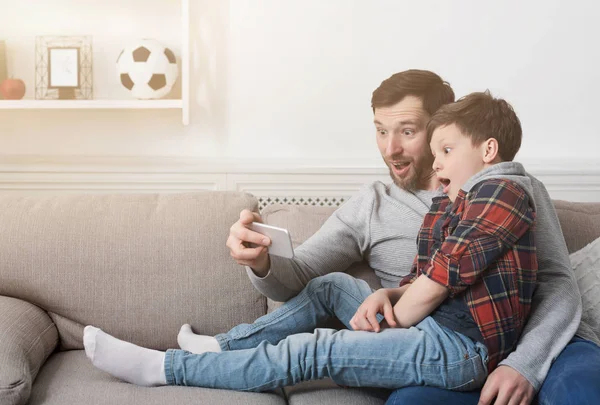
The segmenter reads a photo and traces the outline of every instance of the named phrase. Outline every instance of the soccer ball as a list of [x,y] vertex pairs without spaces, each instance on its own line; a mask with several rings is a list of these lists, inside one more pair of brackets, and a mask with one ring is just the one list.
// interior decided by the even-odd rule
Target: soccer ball
[[133,96],[138,99],[158,99],[163,97],[168,94],[171,90],[178,77],[178,67],[174,53],[159,42],[151,39],[142,39],[128,46],[122,50],[117,60],[117,65],[118,79],[123,86],[130,91]]

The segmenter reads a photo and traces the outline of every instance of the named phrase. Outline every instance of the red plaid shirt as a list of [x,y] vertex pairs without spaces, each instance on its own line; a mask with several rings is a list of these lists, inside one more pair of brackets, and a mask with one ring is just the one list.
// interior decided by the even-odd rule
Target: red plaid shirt
[[[529,312],[536,281],[537,263],[533,228],[535,213],[525,191],[514,182],[503,179],[481,181],[467,193],[460,191],[453,205],[447,196],[434,198],[430,211],[425,217],[417,240],[418,252],[410,273],[401,281],[400,286],[413,282],[421,273],[450,290],[450,297],[462,294],[483,337],[489,354],[488,372],[492,371],[513,349],[521,333]],[[438,227],[439,233],[434,232],[437,220],[442,221]]]

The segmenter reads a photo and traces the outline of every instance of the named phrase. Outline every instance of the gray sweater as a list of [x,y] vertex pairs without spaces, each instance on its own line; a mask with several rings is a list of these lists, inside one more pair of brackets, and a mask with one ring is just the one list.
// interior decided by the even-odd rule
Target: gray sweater
[[[409,272],[416,253],[416,238],[424,216],[428,211],[433,197],[440,192],[423,191],[409,192],[396,186],[376,182],[364,187],[328,218],[322,228],[295,250],[295,259],[287,259],[271,256],[271,269],[265,278],[259,278],[247,267],[247,272],[254,286],[266,296],[278,301],[285,301],[294,296],[313,278],[337,271],[344,271],[354,263],[365,259],[380,279],[383,287],[397,287],[400,280]],[[535,237],[539,268],[537,276],[537,286],[529,319],[515,351],[499,364],[513,367],[530,382],[537,392],[540,388],[552,362],[575,334],[581,318],[581,300],[558,219],[551,200],[543,184],[525,172],[521,164],[514,162],[505,162],[493,166],[473,176],[465,187],[488,178],[510,178],[522,183],[527,181],[526,189],[532,192],[536,210],[536,224]]]

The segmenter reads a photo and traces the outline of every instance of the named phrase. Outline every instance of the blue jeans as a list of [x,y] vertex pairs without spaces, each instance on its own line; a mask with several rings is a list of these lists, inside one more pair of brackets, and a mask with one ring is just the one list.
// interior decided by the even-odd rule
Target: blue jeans
[[414,327],[407,329],[385,329],[378,333],[361,331],[325,329],[314,329],[332,317],[336,317],[349,328],[349,321],[365,298],[372,292],[367,283],[343,273],[335,273],[314,279],[295,297],[271,313],[257,319],[254,323],[238,325],[226,333],[215,336],[223,351],[219,353],[194,354],[181,350],[167,350],[165,360],[165,373],[168,384],[230,389],[248,391],[265,391],[305,381],[329,377],[339,385],[377,387],[393,389],[410,385],[428,385],[459,390],[471,390],[481,387],[487,375],[487,351],[484,345],[439,325],[430,316]]
[[[600,404],[600,347],[582,338],[574,337],[553,363],[545,380],[533,404],[546,405],[591,405]],[[385,405],[423,405],[444,404],[477,405],[480,391],[466,392],[456,392],[428,387],[406,387],[393,392]]]

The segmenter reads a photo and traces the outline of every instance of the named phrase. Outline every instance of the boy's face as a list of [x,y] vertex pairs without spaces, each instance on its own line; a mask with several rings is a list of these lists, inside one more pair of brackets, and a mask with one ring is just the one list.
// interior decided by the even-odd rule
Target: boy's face
[[436,174],[437,178],[444,187],[443,192],[448,195],[451,201],[455,201],[459,191],[469,178],[483,169],[487,166],[483,159],[485,152],[485,147],[483,144],[479,146],[473,146],[471,139],[463,134],[456,125],[452,124],[447,126],[437,128],[433,133],[430,145],[434,159],[433,168]]

